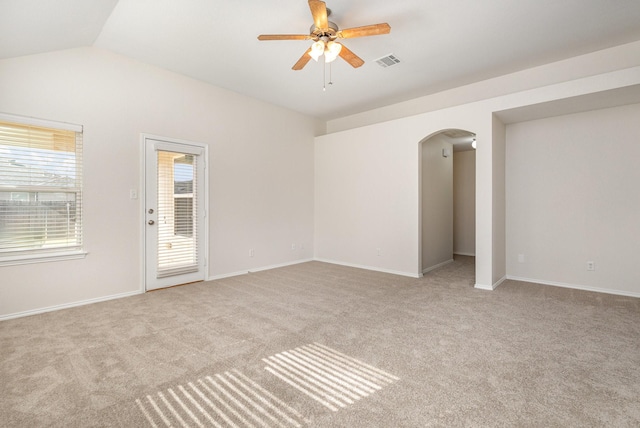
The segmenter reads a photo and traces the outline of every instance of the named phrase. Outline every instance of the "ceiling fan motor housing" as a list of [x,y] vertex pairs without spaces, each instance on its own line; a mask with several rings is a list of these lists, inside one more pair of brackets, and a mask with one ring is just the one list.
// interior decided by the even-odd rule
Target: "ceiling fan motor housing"
[[314,40],[325,40],[322,38],[326,37],[328,41],[329,40],[333,40],[337,38],[337,34],[339,29],[338,25],[331,21],[327,21],[329,27],[323,29],[316,27],[315,24],[310,27],[310,33]]

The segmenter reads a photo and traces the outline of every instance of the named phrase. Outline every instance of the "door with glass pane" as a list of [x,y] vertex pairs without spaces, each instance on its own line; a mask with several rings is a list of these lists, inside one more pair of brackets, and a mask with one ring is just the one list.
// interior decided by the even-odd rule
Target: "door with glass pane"
[[205,208],[205,146],[196,145],[145,137],[145,285],[148,290],[205,280],[205,262],[204,245],[206,241]]

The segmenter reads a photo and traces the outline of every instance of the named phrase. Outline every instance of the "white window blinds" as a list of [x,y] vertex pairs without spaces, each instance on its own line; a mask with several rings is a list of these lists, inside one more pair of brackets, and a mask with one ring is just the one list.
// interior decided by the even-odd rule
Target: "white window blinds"
[[198,190],[196,164],[194,155],[163,151],[158,151],[158,200],[158,256],[157,277],[161,278],[186,273],[197,272],[199,268],[198,260],[197,223],[197,198]]
[[5,121],[0,116],[0,259],[12,257],[78,251],[82,250],[82,128],[71,124],[63,129],[46,126]]

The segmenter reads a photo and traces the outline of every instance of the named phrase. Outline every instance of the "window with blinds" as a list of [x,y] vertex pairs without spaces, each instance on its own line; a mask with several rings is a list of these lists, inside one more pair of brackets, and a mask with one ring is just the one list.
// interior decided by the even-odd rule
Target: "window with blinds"
[[1,115],[0,120],[0,261],[11,259],[47,257],[56,254],[82,251],[82,128],[76,125],[60,124],[62,128],[52,127],[58,124],[35,119],[20,123],[5,120]]

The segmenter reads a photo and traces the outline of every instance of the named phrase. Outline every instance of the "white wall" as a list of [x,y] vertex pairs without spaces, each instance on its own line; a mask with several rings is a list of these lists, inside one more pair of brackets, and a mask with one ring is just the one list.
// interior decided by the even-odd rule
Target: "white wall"
[[[142,229],[141,200],[129,200],[129,189],[141,190],[141,132],[209,144],[210,200],[209,220],[210,230],[209,277],[313,258],[313,138],[325,125],[305,116],[159,69],[95,48],[84,48],[4,60],[0,61],[0,112],[80,124],[84,126],[85,173],[84,190],[85,249],[90,253],[82,260],[0,267],[0,317],[84,301],[137,292],[142,289],[141,237]],[[291,243],[304,244],[304,250],[291,251]],[[255,248],[255,257],[249,258],[249,248]]]
[[630,43],[528,69],[479,82],[454,88],[433,94],[416,98],[403,102],[332,120],[327,123],[327,132],[332,133],[382,122],[396,120],[407,117],[443,109],[516,93],[592,76],[640,66],[640,41]]
[[[632,95],[619,102],[627,102],[640,93],[640,56],[635,55],[640,49],[640,42],[567,60],[539,68],[532,72],[521,72],[498,79],[515,87],[523,87],[527,89],[446,108],[395,118],[393,114],[403,114],[403,105],[389,114],[374,111],[328,124],[328,130],[335,132],[315,138],[315,231],[316,257],[326,260],[415,276],[420,276],[419,211],[419,176],[420,154],[417,146],[425,138],[446,129],[464,129],[476,134],[478,145],[476,154],[476,288],[494,289],[506,275],[506,253],[505,162],[506,140],[505,126],[496,114],[516,113],[519,118],[533,112],[539,114],[585,108],[585,98],[591,107],[602,102],[618,102],[614,98],[626,93]],[[464,88],[475,94],[491,94],[486,82]],[[444,100],[440,94],[436,94],[433,100],[421,99],[421,106],[437,105]],[[607,67],[622,67],[601,73],[601,58],[610,58]],[[526,80],[533,75],[538,77],[537,82],[554,82],[537,87]],[[496,86],[495,93],[504,93],[505,88]],[[382,248],[381,255],[376,257],[375,248]],[[545,106],[530,110],[530,106]]]
[[453,153],[453,201],[454,208],[453,223],[453,253],[462,255],[475,256],[475,154],[475,150],[467,150]]
[[[421,189],[422,204],[421,208],[422,228],[422,273],[426,272],[452,260],[453,256],[453,145],[441,133],[422,142]],[[449,157],[444,157],[442,152],[446,149],[449,153]]]
[[[407,138],[398,138],[394,131],[388,133],[383,129],[364,129],[354,133],[348,132],[342,135],[326,135],[321,144],[315,144],[315,255],[316,259],[404,274],[418,275],[415,270],[419,263],[417,252],[419,243],[417,193],[419,176],[418,141],[406,144]],[[413,189],[415,200],[406,198],[407,184]],[[409,164],[411,168],[402,168]]]
[[[532,105],[549,105],[557,101],[596,95],[591,101],[600,99],[600,94],[640,87],[640,42],[499,78],[510,85],[497,87],[494,81],[471,85],[453,92],[472,94],[476,102],[463,95],[447,107],[445,92],[418,100],[418,110],[390,107],[391,115],[374,112],[327,126],[332,130],[356,126],[362,118],[368,125],[315,138],[325,126],[310,118],[103,51],[94,47],[0,60],[0,112],[82,124],[85,128],[85,222],[87,259],[0,268],[0,317],[89,300],[141,291],[141,203],[129,198],[129,189],[141,189],[140,132],[207,143],[210,149],[210,276],[215,277],[313,257],[312,247],[317,258],[415,276],[420,275],[419,200],[419,141],[444,129],[465,129],[477,134],[476,171],[476,286],[490,289],[505,269],[504,246],[499,237],[505,226],[500,220],[501,128],[494,120],[494,112],[512,111]],[[640,292],[638,283],[625,268],[619,285]],[[596,254],[597,274],[610,263]],[[291,243],[304,244],[304,250],[291,251]],[[249,258],[249,248],[255,248],[255,258]],[[620,249],[630,248],[616,241]]]
[[[445,129],[465,129],[476,133],[478,141],[491,138],[491,127],[481,125],[474,106],[466,106],[456,111],[444,110],[432,113],[428,117],[416,116],[398,122],[392,121],[317,137],[315,147],[315,254],[318,259],[417,277],[422,273],[420,222],[420,142]],[[490,282],[490,267],[486,281]],[[377,248],[381,249],[379,257],[376,252]]]
[[492,117],[492,172],[492,249],[493,253],[492,258],[492,286],[495,287],[501,283],[506,277],[506,265],[505,261],[506,249],[506,230],[505,226],[506,214],[505,176],[506,146],[506,129],[504,124],[494,115]]
[[[640,296],[640,272],[637,267],[640,250],[640,195],[638,184],[640,180],[640,104],[626,106],[513,124],[507,126],[507,271],[509,277]],[[586,261],[595,261],[595,271],[586,271]],[[518,261],[518,254],[523,254],[523,262]]]

